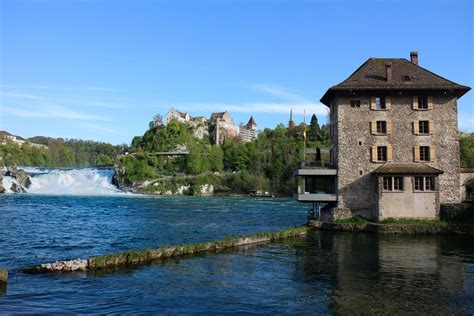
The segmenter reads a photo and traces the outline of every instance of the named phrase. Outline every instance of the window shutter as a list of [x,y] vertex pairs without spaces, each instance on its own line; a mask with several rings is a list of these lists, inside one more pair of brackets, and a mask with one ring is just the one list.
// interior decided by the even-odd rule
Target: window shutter
[[414,146],[414,160],[415,162],[419,162],[420,160],[420,150],[419,146]]
[[377,132],[377,128],[376,121],[371,121],[371,134],[375,135]]
[[387,135],[391,135],[392,133],[392,123],[391,121],[387,121]]
[[429,96],[427,97],[428,105],[428,110],[432,110],[433,108],[433,101],[431,96]]
[[417,121],[413,121],[413,131],[414,135],[418,135],[419,133],[419,121],[415,120]]
[[371,97],[371,110],[376,110],[376,97]]
[[412,107],[413,111],[414,110],[418,109],[418,96],[413,96]]
[[436,159],[436,155],[435,146],[430,146],[430,150],[429,154],[430,158],[430,162],[434,162]]
[[434,134],[435,130],[435,125],[433,120],[430,120],[429,123],[429,132],[431,135]]
[[376,162],[377,160],[377,145],[373,145],[375,146],[372,146],[372,152],[371,159],[372,157],[372,162]]
[[385,100],[386,104],[386,110],[390,110],[391,108],[391,96],[386,96]]
[[389,144],[387,144],[387,162],[392,162],[393,160],[393,153],[392,146]]

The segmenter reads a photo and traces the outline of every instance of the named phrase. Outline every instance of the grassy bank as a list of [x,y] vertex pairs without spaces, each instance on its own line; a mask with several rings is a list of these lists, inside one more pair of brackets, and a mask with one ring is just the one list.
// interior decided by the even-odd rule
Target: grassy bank
[[[182,244],[170,246],[163,246],[151,249],[134,250],[94,257],[87,259],[87,263],[86,267],[79,269],[83,271],[88,271],[100,270],[120,266],[143,264],[166,258],[173,258],[196,254],[201,254],[215,252],[236,247],[258,243],[269,242],[291,237],[305,236],[309,229],[306,225],[300,227],[290,228],[275,232],[265,232],[235,237],[231,237],[221,240],[211,242],[187,244]],[[69,268],[69,261],[59,261],[53,264],[44,264],[30,268],[21,270],[28,273],[55,272],[69,272],[79,270],[78,269]]]

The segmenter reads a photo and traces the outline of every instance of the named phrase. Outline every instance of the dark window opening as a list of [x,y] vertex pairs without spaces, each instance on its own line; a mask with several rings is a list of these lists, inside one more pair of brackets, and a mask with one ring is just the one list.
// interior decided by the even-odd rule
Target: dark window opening
[[387,147],[385,146],[377,146],[377,160],[380,161],[387,161]]
[[426,177],[425,180],[425,190],[428,191],[434,191],[435,189],[435,184],[434,177]]
[[360,140],[359,142],[359,146],[362,146],[362,142]]
[[418,99],[418,109],[428,109],[428,97],[424,96],[419,96]]
[[385,121],[378,121],[376,122],[377,134],[386,134],[387,132],[387,122]]
[[429,121],[419,121],[419,133],[422,134],[429,134]]
[[394,177],[393,184],[393,190],[396,191],[403,191],[403,177]]
[[414,189],[417,191],[424,191],[423,181],[423,177],[414,177]]
[[420,161],[430,161],[430,147],[428,146],[420,146]]
[[385,97],[376,97],[376,109],[379,110],[385,110],[386,108],[386,102]]
[[360,100],[351,100],[351,107],[356,108],[360,108]]
[[407,75],[403,75],[402,78],[404,82],[409,82],[413,79],[411,77]]

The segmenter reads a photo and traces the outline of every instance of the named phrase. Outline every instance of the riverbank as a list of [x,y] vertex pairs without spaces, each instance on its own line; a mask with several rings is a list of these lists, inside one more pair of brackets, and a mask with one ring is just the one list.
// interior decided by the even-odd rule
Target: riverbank
[[328,223],[316,221],[310,221],[307,226],[313,229],[343,232],[358,232],[367,233],[390,234],[455,234],[474,235],[474,225],[470,224],[451,223],[439,221],[433,221],[430,223],[420,221],[420,223],[402,224],[372,223]]

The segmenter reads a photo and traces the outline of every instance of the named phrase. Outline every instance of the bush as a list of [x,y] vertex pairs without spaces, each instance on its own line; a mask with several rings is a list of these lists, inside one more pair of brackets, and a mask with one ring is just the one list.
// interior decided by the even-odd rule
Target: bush
[[447,203],[441,205],[440,214],[440,219],[448,221],[452,221],[456,222],[463,221],[474,222],[474,204],[466,203]]

